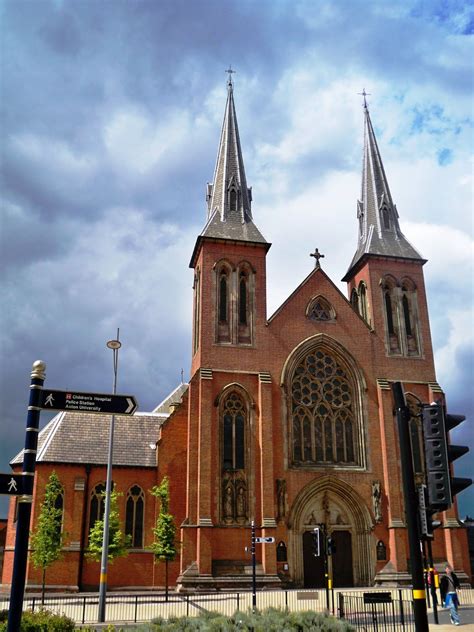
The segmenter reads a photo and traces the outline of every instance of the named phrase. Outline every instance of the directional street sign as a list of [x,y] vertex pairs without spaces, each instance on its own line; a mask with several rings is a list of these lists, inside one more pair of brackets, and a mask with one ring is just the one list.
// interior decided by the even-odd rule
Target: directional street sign
[[138,406],[137,402],[134,396],[129,395],[92,393],[78,392],[43,389],[41,393],[40,405],[43,410],[53,410],[83,412],[98,414],[104,413],[115,414],[133,414]]
[[23,495],[23,483],[24,477],[18,474],[14,474],[0,473],[0,494],[15,495]]
[[273,537],[256,537],[255,539],[255,543],[267,544],[268,543],[273,543],[275,542],[275,538]]

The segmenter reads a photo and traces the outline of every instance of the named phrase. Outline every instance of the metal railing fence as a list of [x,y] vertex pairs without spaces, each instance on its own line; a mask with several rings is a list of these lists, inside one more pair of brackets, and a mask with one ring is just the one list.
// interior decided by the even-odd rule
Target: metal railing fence
[[[164,593],[132,593],[108,592],[106,604],[106,621],[138,623],[151,620],[157,617],[165,618],[185,616],[195,616],[211,611],[230,617],[237,611],[246,611],[252,607],[252,592],[217,592],[210,594],[183,594],[171,592],[166,602]],[[412,593],[411,588],[378,589],[336,589],[334,599],[330,599],[331,609],[334,602],[334,615],[344,618],[355,625],[368,631],[397,630],[410,632],[413,628]],[[257,606],[260,611],[270,607],[291,611],[312,610],[319,612],[326,612],[326,595],[323,589],[286,589],[257,591]],[[97,592],[88,594],[46,595],[44,602],[44,608],[69,617],[79,624],[97,623],[99,596]],[[364,603],[364,593],[368,590],[372,593],[380,591],[391,596],[391,603],[373,604]],[[25,594],[24,609],[34,611],[42,607],[40,595]],[[461,604],[474,604],[474,589],[464,588],[459,591]],[[0,610],[9,608],[8,596],[0,597]],[[400,621],[398,627],[388,627],[396,621]]]

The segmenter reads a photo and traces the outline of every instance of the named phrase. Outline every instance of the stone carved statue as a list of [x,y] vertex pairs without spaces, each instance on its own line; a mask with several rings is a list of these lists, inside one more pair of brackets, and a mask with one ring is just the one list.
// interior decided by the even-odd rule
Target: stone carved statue
[[241,483],[237,489],[236,502],[236,514],[237,522],[242,523],[246,522],[247,518],[246,504],[246,492],[244,487]]
[[380,481],[372,481],[372,492],[373,512],[377,523],[381,522],[383,518],[382,511],[382,494]]
[[224,483],[223,508],[223,517],[225,522],[229,523],[233,522],[234,518],[234,505],[233,490],[231,482],[229,481]]
[[286,480],[282,479],[277,479],[276,482],[277,504],[277,520],[280,521],[284,520],[286,513]]

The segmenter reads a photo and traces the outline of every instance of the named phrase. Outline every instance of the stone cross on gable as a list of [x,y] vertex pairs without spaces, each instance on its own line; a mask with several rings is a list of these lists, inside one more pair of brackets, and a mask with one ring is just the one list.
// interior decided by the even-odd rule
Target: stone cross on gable
[[315,258],[315,268],[319,268],[320,267],[320,263],[319,262],[320,258],[324,258],[326,256],[325,255],[320,253],[318,249],[319,248],[316,248],[314,253],[310,253],[310,256]]

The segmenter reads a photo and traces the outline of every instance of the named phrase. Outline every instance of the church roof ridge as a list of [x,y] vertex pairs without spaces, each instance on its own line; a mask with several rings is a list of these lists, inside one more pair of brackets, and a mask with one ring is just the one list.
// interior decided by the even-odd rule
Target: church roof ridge
[[419,261],[423,263],[426,261],[405,237],[400,228],[397,208],[393,201],[391,193],[367,104],[364,90],[364,144],[361,189],[361,198],[357,205],[357,215],[359,222],[359,237],[356,251],[343,281],[348,280],[354,267],[367,255],[394,257]]

